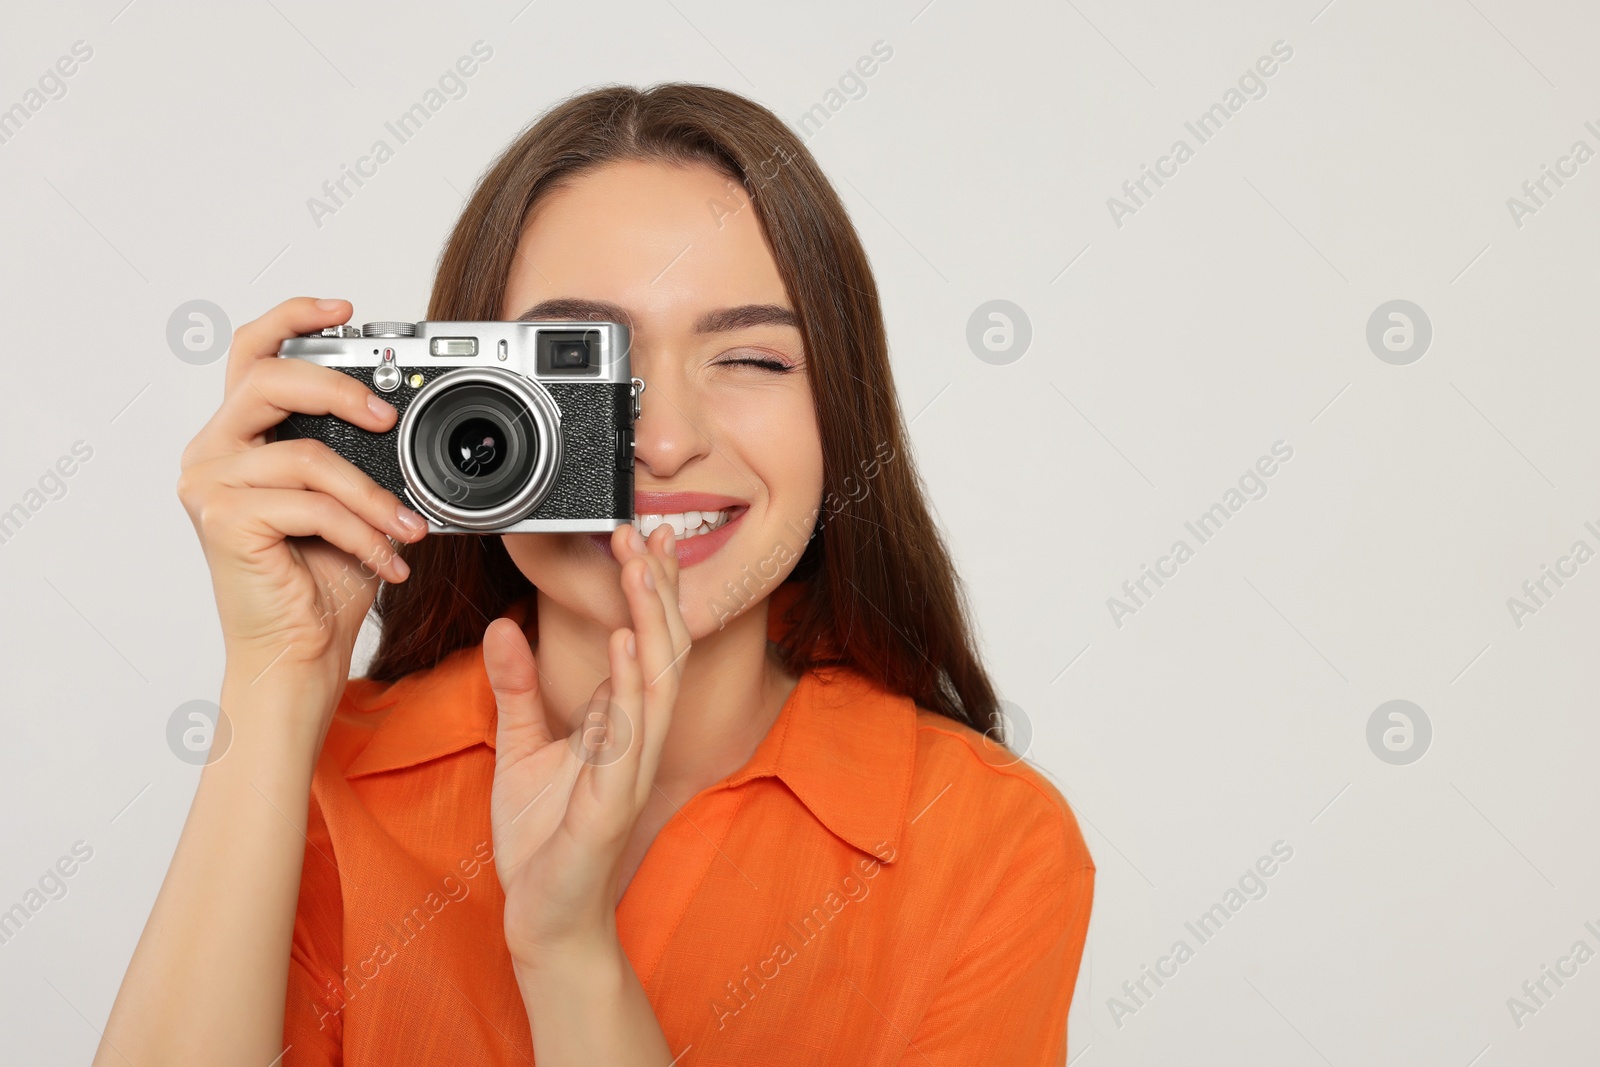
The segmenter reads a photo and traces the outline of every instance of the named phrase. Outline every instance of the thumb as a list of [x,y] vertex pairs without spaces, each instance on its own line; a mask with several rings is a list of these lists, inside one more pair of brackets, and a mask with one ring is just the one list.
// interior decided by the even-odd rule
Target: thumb
[[502,617],[493,621],[486,631],[483,643],[483,654],[486,672],[497,706],[496,746],[498,759],[516,759],[549,744],[552,738],[540,693],[537,665],[526,636],[514,620]]

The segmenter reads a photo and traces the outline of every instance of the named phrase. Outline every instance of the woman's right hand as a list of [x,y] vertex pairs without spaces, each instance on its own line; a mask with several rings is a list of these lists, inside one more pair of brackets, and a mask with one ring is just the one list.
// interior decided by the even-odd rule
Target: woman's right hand
[[299,683],[314,685],[331,709],[346,681],[355,639],[382,581],[402,582],[409,571],[388,538],[412,543],[426,534],[426,521],[323,442],[304,439],[271,442],[269,431],[291,413],[329,414],[376,433],[393,427],[396,410],[356,379],[325,366],[276,356],[284,339],[347,322],[353,308],[347,301],[294,298],[241,327],[232,336],[222,405],[183,451],[177,493],[198,534],[211,572],[227,656],[229,675],[251,683],[264,672],[300,672]]

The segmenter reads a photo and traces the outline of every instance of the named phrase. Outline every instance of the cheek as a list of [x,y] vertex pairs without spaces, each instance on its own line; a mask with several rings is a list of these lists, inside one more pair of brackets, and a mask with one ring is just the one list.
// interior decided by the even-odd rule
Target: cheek
[[550,552],[549,539],[535,534],[506,534],[501,536],[501,540],[513,562],[529,581],[537,585],[542,574],[548,572]]
[[501,539],[514,565],[543,595],[564,606],[598,618],[620,618],[625,612],[625,602],[617,585],[614,564],[591,544],[586,535],[521,533],[502,535]]
[[713,556],[682,572],[682,602],[686,624],[697,640],[716,631],[772,593],[796,565],[817,519],[822,495],[823,465],[821,439],[809,390],[801,380],[792,391],[747,392],[735,402],[718,403],[708,427],[716,440],[717,468],[732,467],[726,483],[732,492],[754,494],[755,503],[735,538]]
[[821,439],[809,390],[795,390],[793,394],[772,398],[769,403],[740,405],[723,420],[725,434],[737,442],[740,455],[769,494],[771,506],[786,515],[809,510],[820,500],[823,474]]
[[500,537],[509,556],[518,569],[536,587],[543,589],[549,586],[552,580],[557,580],[560,570],[559,554],[552,542],[555,538],[537,534],[507,534]]

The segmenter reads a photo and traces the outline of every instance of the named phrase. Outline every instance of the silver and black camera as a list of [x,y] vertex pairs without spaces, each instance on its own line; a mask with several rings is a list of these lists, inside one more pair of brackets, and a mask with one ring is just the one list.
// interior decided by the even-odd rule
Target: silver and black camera
[[284,341],[278,356],[321,364],[356,378],[395,407],[400,416],[392,429],[376,434],[330,415],[293,414],[276,428],[276,439],[313,438],[326,443],[427,519],[431,532],[608,532],[633,518],[633,428],[645,383],[630,376],[628,327],[613,322],[427,321],[339,326]]

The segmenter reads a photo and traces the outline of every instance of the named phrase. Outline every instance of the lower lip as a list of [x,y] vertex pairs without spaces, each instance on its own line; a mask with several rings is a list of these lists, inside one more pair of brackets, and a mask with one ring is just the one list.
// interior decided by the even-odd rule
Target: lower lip
[[[722,548],[731,537],[735,528],[749,509],[741,508],[724,524],[711,532],[686,539],[680,538],[675,541],[675,548],[680,568],[691,567],[705,560]],[[610,535],[592,534],[589,539],[607,556],[611,556],[610,545]]]

